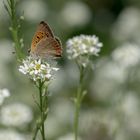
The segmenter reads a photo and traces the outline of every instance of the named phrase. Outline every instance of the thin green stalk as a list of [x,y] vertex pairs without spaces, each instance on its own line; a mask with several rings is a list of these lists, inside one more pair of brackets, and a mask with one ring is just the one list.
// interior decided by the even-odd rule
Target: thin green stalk
[[12,27],[12,31],[10,32],[12,32],[12,36],[15,44],[15,48],[16,54],[18,59],[21,60],[23,58],[23,54],[22,54],[21,50],[20,46],[21,48],[18,36],[18,30],[13,28]]
[[20,41],[19,32],[20,22],[19,24],[20,19],[17,17],[16,12],[16,1],[14,0],[7,0],[7,5],[5,2],[4,4],[5,8],[8,13],[9,16],[11,20],[11,25],[10,29],[14,43],[15,50],[16,54],[18,60],[21,60],[24,56],[23,52],[22,54],[22,49]]
[[79,123],[79,113],[82,100],[83,95],[82,94],[82,88],[83,84],[82,86],[83,82],[84,72],[84,68],[83,67],[79,67],[80,69],[80,77],[79,84],[76,97],[75,102],[75,108],[76,106],[75,110],[74,123],[74,128],[75,140],[79,139],[78,138]]
[[33,140],[36,140],[37,135],[39,130],[39,128],[40,127],[36,126],[35,133],[33,137]]
[[40,100],[40,104],[41,118],[41,127],[40,131],[42,136],[42,140],[45,140],[45,134],[44,123],[45,119],[44,114],[43,99],[43,84],[44,83],[40,82],[39,89]]
[[46,119],[47,119],[48,113],[48,97],[46,93],[45,94],[43,93],[47,91],[48,84],[47,86],[45,85],[44,87],[44,82],[40,82],[42,81],[40,79],[39,84],[36,85],[39,90],[39,102],[35,101],[35,102],[39,108],[40,112],[40,115],[38,120],[37,121],[35,131],[33,136],[33,140],[36,140],[38,132],[40,131],[42,138],[42,140],[46,140],[45,137],[45,128],[44,124]]

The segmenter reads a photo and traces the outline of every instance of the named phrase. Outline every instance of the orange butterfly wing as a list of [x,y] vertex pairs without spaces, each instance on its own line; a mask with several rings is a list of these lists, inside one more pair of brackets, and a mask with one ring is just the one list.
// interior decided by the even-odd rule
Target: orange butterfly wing
[[46,58],[52,56],[56,58],[57,57],[61,57],[62,53],[62,51],[60,41],[56,40],[58,39],[52,38],[46,38],[48,37],[44,38],[37,44],[35,51],[37,56],[42,56],[40,57]]
[[33,54],[37,56],[46,57],[48,56],[61,57],[62,51],[61,45],[60,41],[56,38],[55,38],[51,29],[48,24],[43,21],[39,23],[39,25],[35,34],[32,40],[31,49],[31,54]]

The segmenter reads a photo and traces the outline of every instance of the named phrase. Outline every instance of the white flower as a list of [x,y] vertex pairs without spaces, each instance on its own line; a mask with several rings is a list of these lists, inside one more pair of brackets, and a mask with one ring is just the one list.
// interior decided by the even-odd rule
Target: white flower
[[[109,58],[105,58],[107,57],[100,59],[96,64],[97,67],[96,68],[94,72],[94,77],[93,77],[90,85],[91,89],[91,97],[96,98],[101,101],[105,101],[106,102],[107,100],[112,101],[112,98],[117,96],[118,98],[118,89],[121,89],[122,87],[122,83],[123,85],[126,81],[128,73],[128,71],[122,67],[121,67],[116,63]],[[117,95],[116,93],[117,91]]]
[[[107,129],[106,133],[107,132],[109,136],[112,136],[113,134],[119,126],[118,121],[113,115],[111,111],[97,110],[95,108],[94,112],[93,110],[89,110],[83,111],[81,116],[80,117],[80,121],[79,125],[80,125],[79,129],[81,133],[81,134],[86,135],[90,133],[92,129],[92,134],[98,136],[98,133],[96,132],[102,131],[102,126]],[[102,115],[102,119],[101,117]]]
[[15,104],[11,104],[4,106],[1,110],[1,114],[0,119],[1,117],[1,122],[3,125],[10,126],[10,125],[13,126],[22,126],[29,123],[32,120],[33,116],[32,111],[27,105],[19,103],[13,103]]
[[66,44],[67,48],[68,58],[70,59],[74,59],[78,61],[78,62],[84,66],[86,66],[89,60],[89,57],[93,55],[98,56],[98,54],[100,51],[100,49],[103,45],[99,40],[97,36],[93,35],[82,35],[74,37],[73,38],[68,40]]
[[25,137],[21,134],[20,134],[17,132],[13,130],[0,130],[0,140],[25,140]]
[[134,66],[140,62],[140,47],[134,44],[126,43],[124,44],[115,50],[114,51],[112,54],[113,59],[117,62],[122,66],[125,67]]
[[90,21],[91,17],[90,9],[89,9],[87,5],[82,2],[78,1],[71,1],[67,2],[63,9],[61,13],[62,17],[62,18],[66,24],[66,25],[73,26],[81,26],[86,24]]
[[4,99],[10,96],[10,93],[8,89],[4,88],[5,89],[0,89],[0,105],[3,103]]
[[139,101],[138,97],[136,93],[132,91],[128,91],[127,93],[122,100],[121,104],[120,102],[119,105],[119,110],[121,110],[121,112],[127,116],[127,118],[133,119],[136,115],[137,114],[139,114]]
[[23,60],[23,64],[19,66],[19,71],[23,73],[24,74],[28,75],[29,77],[35,81],[40,80],[42,81],[49,80],[52,78],[52,74],[53,72],[58,70],[58,68],[52,67],[48,63],[43,61],[40,59],[35,59],[30,56],[25,60]]
[[24,0],[26,1],[21,1],[21,3],[18,8],[20,11],[24,11],[24,15],[25,19],[29,21],[36,22],[45,18],[48,12],[48,9],[46,5],[43,1],[33,0],[27,1],[29,0]]
[[137,42],[140,43],[139,39],[140,33],[139,29],[140,27],[140,18],[139,20],[140,14],[140,10],[138,8],[134,7],[128,7],[124,9],[120,14],[118,18],[117,23],[116,21],[112,32],[112,36],[113,36],[115,40],[120,41],[126,41],[130,40],[130,41],[132,40]]

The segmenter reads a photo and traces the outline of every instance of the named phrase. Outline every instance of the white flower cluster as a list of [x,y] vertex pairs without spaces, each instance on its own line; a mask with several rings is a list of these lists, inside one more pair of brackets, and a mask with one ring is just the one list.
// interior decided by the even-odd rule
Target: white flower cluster
[[84,2],[80,1],[68,1],[64,6],[64,7],[61,13],[62,18],[60,19],[63,19],[67,26],[76,27],[74,26],[78,27],[76,26],[82,26],[86,24],[90,21],[91,17],[91,13],[89,8]]
[[127,68],[128,67],[134,66],[138,64],[139,64],[140,60],[140,54],[139,56],[140,52],[140,47],[138,45],[129,43],[124,43],[123,45],[114,50],[114,52],[112,54],[112,58],[122,66]]
[[0,132],[0,140],[25,140],[25,139],[24,135],[21,134],[13,130],[8,129],[8,130],[1,129]]
[[19,66],[19,71],[23,73],[24,74],[28,75],[29,77],[35,81],[39,80],[43,81],[47,81],[51,79],[52,75],[53,72],[58,70],[58,68],[52,67],[47,62],[40,59],[34,59],[34,58],[30,56],[28,57],[26,58],[28,59],[23,60],[23,64]]
[[11,104],[4,106],[3,107],[1,110],[0,114],[1,113],[0,119],[1,117],[1,123],[6,126],[17,126],[22,127],[31,122],[33,118],[33,116],[31,108],[28,108],[30,107],[24,104],[18,103],[13,103],[15,104]]
[[0,105],[3,103],[4,99],[10,96],[10,93],[8,89],[4,88],[5,89],[0,89]]
[[81,35],[79,36],[73,37],[73,38],[68,40],[66,44],[67,48],[68,58],[71,59],[75,59],[84,66],[86,66],[86,65],[89,60],[89,56],[93,56],[92,55],[98,56],[98,52],[99,53],[101,48],[103,45],[99,40],[99,38],[97,36],[93,35]]

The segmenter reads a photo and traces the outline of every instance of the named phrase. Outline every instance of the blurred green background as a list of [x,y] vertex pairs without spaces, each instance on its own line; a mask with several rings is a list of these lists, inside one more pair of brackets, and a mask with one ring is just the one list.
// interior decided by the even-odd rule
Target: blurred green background
[[[65,52],[65,42],[70,38],[76,35],[84,34],[97,35],[100,40],[104,44],[99,57],[93,59],[94,66],[92,70],[87,71],[87,76],[84,83],[88,93],[84,99],[80,114],[80,136],[81,140],[140,140],[140,100],[140,96],[139,92],[140,88],[140,70],[139,72],[140,64],[140,1],[138,0],[18,0],[17,10],[19,15],[24,15],[24,19],[22,23],[21,32],[24,41],[25,53],[30,47],[31,41],[37,26],[41,20],[47,21],[53,30],[55,35],[59,37],[63,45],[63,58],[59,60],[58,64],[60,68],[50,86],[50,93],[49,102],[50,110],[46,125],[46,132],[48,140],[73,140],[73,119],[74,107],[71,98],[74,97],[78,83],[79,75],[78,68],[74,62],[67,59],[67,55]],[[7,105],[11,106],[16,103],[24,105],[29,108],[30,120],[27,115],[27,120],[22,120],[28,123],[24,126],[21,122],[21,125],[15,123],[15,126],[7,123],[7,125],[3,124],[2,116],[0,117],[1,126],[0,133],[0,140],[2,140],[3,131],[13,131],[17,134],[21,134],[22,140],[26,139],[31,139],[33,125],[38,114],[38,109],[34,102],[34,98],[38,93],[37,89],[29,79],[18,71],[18,66],[13,53],[14,49],[13,48],[11,36],[9,29],[10,21],[3,5],[3,0],[1,0],[0,3],[0,88],[8,88],[11,93],[11,96],[4,103],[1,107],[1,115],[2,115],[2,111]],[[18,115],[10,113],[13,120],[18,118]],[[22,121],[19,116],[20,121]]]

